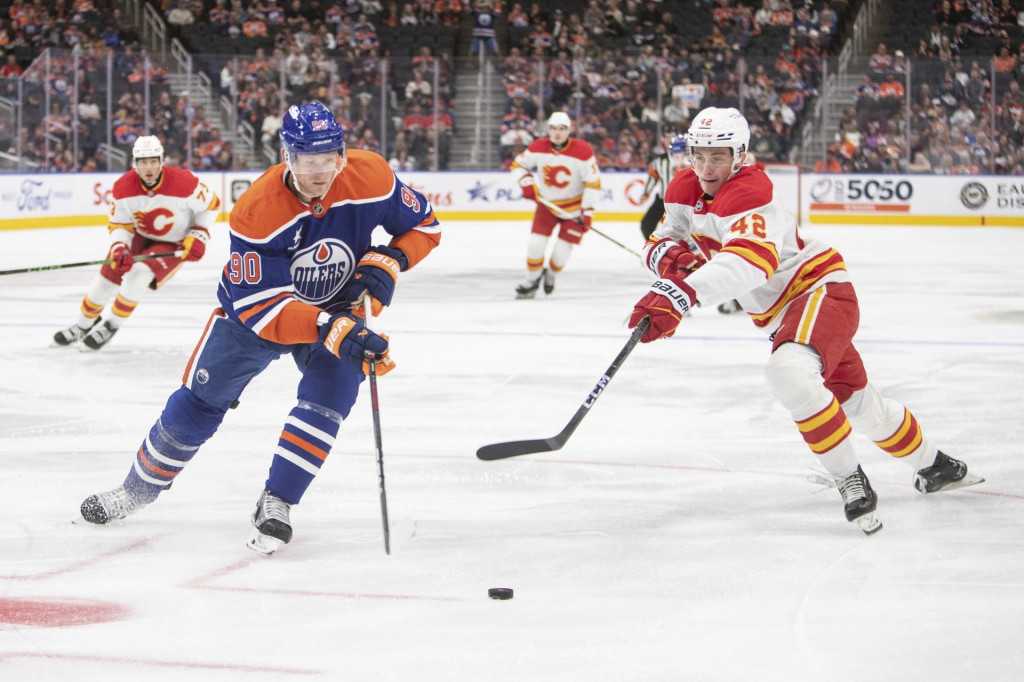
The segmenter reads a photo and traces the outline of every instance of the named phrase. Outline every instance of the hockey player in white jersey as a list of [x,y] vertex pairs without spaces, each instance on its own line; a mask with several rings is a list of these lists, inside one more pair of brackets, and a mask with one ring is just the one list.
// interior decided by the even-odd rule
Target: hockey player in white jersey
[[[114,182],[108,229],[111,241],[107,257],[114,262],[103,265],[83,298],[78,319],[69,327],[55,333],[53,339],[55,346],[68,346],[81,342],[81,350],[95,351],[106,345],[135,309],[146,292],[157,289],[168,281],[184,263],[201,260],[220,209],[219,197],[188,170],[163,166],[164,149],[157,136],[140,136],[132,148],[133,168]],[[144,260],[134,261],[141,254],[154,257]],[[105,316],[100,316],[113,298],[113,303]]]
[[[517,298],[533,298],[542,282],[546,294],[553,293],[556,274],[566,266],[574,246],[580,244],[583,236],[591,226],[594,210],[601,188],[600,172],[591,145],[585,141],[570,137],[572,122],[567,113],[555,112],[548,119],[548,137],[535,140],[513,160],[510,171],[522,190],[524,197],[537,203],[527,247],[526,278],[516,289]],[[557,226],[558,235],[545,264],[548,243]]]
[[844,502],[846,518],[870,535],[883,527],[877,513],[877,496],[857,459],[850,434],[855,430],[871,439],[880,449],[912,466],[914,487],[922,493],[950,490],[983,481],[968,471],[966,464],[941,452],[925,434],[914,415],[900,403],[881,395],[869,379],[852,339],[859,323],[859,304],[841,255],[827,244],[801,236],[792,215],[773,196],[772,182],[762,170],[744,164],[750,134],[745,118],[734,108],[708,108],[699,113],[688,131],[688,146],[694,165],[674,177],[665,194],[666,217],[644,249],[645,263],[659,278],[635,307],[629,322],[633,328],[645,317],[651,321],[641,340],[647,342],[673,335],[684,314],[695,306],[711,306],[735,298],[773,344],[765,372],[770,388],[795,422],[805,442],[829,476],[824,481],[838,488]]

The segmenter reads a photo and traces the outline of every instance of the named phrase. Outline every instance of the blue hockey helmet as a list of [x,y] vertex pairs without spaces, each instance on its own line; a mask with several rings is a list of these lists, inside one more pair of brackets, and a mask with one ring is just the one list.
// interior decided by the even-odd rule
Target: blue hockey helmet
[[284,116],[279,135],[283,148],[291,155],[325,153],[335,151],[344,156],[345,150],[344,131],[331,111],[324,104],[314,101],[306,104],[290,106]]
[[673,136],[669,144],[669,154],[685,153],[687,149],[687,139],[685,134],[678,134]]

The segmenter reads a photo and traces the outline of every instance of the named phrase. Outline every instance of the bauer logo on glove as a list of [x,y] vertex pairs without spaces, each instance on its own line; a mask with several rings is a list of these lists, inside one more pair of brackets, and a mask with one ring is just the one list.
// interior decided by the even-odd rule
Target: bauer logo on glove
[[360,318],[364,317],[363,301],[365,296],[370,296],[372,315],[376,316],[392,301],[399,273],[408,266],[408,257],[399,249],[384,246],[373,247],[363,255],[356,268],[351,281],[346,286],[343,296],[354,303],[352,313]]
[[683,316],[696,302],[696,293],[688,284],[674,277],[666,276],[653,284],[648,292],[635,306],[629,322],[629,327],[634,328],[645,317],[650,317],[650,326],[641,338],[641,342],[647,343],[658,339],[673,336]]

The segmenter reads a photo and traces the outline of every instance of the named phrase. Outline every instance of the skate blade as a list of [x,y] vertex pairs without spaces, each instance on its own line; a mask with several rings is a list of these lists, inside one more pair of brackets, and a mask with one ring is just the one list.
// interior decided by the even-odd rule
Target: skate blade
[[927,492],[918,488],[919,491],[926,494],[932,494],[940,492],[947,492],[967,487],[981,483],[985,481],[984,478],[971,473],[968,471],[964,477],[930,493]]
[[854,520],[860,529],[867,535],[871,535],[881,530],[883,526],[878,516],[877,512],[870,512]]
[[263,556],[268,557],[284,544],[280,539],[260,533],[258,530],[254,529],[252,535],[248,541],[246,546],[253,551]]

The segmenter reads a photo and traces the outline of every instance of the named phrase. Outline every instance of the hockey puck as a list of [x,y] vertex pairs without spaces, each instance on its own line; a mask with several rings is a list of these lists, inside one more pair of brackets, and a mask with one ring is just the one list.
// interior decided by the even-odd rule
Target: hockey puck
[[502,600],[509,600],[513,598],[513,588],[503,588],[499,587],[497,588],[490,588],[488,591],[488,595],[491,599]]

